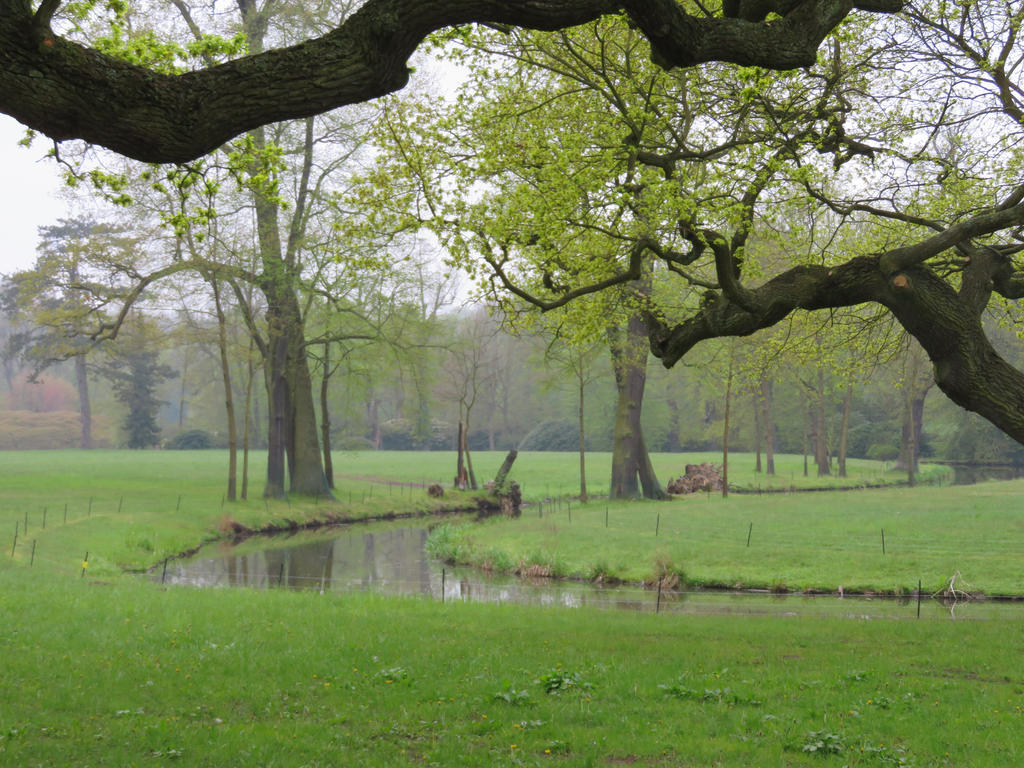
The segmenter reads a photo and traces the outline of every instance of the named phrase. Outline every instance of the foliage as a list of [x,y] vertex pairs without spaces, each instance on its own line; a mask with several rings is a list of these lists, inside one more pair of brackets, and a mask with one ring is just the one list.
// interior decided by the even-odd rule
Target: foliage
[[[451,105],[435,98],[394,100],[380,129],[381,165],[371,178],[378,210],[404,227],[430,227],[490,301],[528,325],[537,321],[523,309],[530,305],[563,317],[577,341],[597,338],[626,314],[643,311],[654,352],[670,367],[701,342],[722,336],[745,336],[777,324],[834,327],[851,350],[835,368],[865,367],[860,358],[891,354],[893,334],[886,332],[886,310],[928,349],[945,394],[1024,441],[1024,422],[999,391],[1024,389],[1024,377],[1001,366],[977,324],[985,308],[1020,298],[1019,254],[1024,188],[1018,186],[1022,121],[1017,13],[1001,2],[925,3],[901,17],[853,20],[831,37],[814,67],[780,74],[751,67],[664,71],[651,64],[640,34],[623,19],[606,19],[556,34],[480,28],[450,34],[445,52],[469,73]],[[1008,379],[990,388],[966,372],[983,367]],[[793,312],[824,309],[832,314],[827,320],[804,320]],[[817,342],[800,352],[807,359],[824,357]],[[976,89],[976,99],[952,98],[963,89]],[[966,25],[975,32],[971,40],[956,31]],[[636,291],[637,280],[649,282],[653,290]],[[775,352],[790,334],[779,332]],[[944,319],[971,319],[962,326]]]
[[380,425],[381,437],[381,449],[386,450],[449,450],[453,447],[455,440],[455,430],[451,424],[438,420],[431,420],[428,426],[429,430],[427,434],[419,434],[417,426],[412,420],[402,418],[385,421]]
[[164,448],[170,450],[199,450],[210,449],[214,447],[214,438],[208,431],[199,429],[192,429],[178,434],[164,443]]
[[159,363],[157,353],[140,347],[118,355],[104,368],[104,374],[110,381],[116,397],[127,409],[122,426],[125,432],[127,447],[137,449],[152,447],[159,442],[160,429],[156,420],[157,411],[163,402],[156,397],[156,388],[162,380],[178,375],[173,369]]
[[585,680],[581,672],[563,669],[559,666],[543,675],[536,681],[544,690],[548,694],[559,694],[571,691],[587,692],[593,689],[593,684]]
[[843,738],[838,734],[823,730],[807,732],[802,740],[798,745],[801,752],[825,756],[843,753],[847,747]]

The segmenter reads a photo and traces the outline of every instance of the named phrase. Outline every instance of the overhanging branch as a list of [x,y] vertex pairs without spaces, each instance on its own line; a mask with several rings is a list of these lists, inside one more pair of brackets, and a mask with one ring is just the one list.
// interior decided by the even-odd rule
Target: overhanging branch
[[[550,30],[577,25],[624,9],[651,41],[655,57],[665,66],[690,66],[716,60],[783,70],[813,64],[818,44],[857,4],[848,0],[802,0],[784,18],[767,23],[730,18],[699,18],[688,15],[675,0],[370,0],[327,35],[294,46],[272,50],[181,75],[163,75],[53,35],[40,46],[29,4],[8,3],[0,15],[0,110],[57,141],[76,138],[101,145],[132,158],[152,162],[185,162],[206,154],[237,135],[262,124],[323,113],[340,106],[367,101],[402,88],[408,80],[407,60],[428,34],[444,27],[474,22],[487,22]],[[872,10],[899,10],[900,0],[874,0],[864,5]]]

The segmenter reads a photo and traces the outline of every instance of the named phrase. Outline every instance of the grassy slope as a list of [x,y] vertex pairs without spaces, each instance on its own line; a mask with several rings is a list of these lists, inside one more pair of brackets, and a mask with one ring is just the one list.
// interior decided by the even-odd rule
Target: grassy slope
[[[1024,679],[1019,661],[1024,642],[1021,622],[915,622],[661,616],[422,601],[308,593],[170,589],[132,582],[105,583],[17,568],[0,572],[0,703],[0,764],[15,766],[245,765],[264,766],[518,765],[833,766],[1010,766],[1024,761]],[[577,683],[559,694],[545,694],[543,677]]]

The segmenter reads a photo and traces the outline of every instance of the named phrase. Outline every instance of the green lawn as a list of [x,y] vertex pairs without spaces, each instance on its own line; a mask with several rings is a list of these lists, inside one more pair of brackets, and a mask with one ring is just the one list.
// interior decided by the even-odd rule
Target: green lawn
[[1024,760],[1024,623],[1017,621],[929,622],[778,618],[691,617],[437,602],[359,595],[337,596],[281,591],[161,589],[148,583],[68,577],[22,568],[0,572],[0,703],[0,766],[338,766],[516,766],[662,765],[683,766],[1014,766]]
[[[272,590],[167,588],[125,573],[216,536],[228,518],[250,525],[428,510],[424,490],[384,483],[438,481],[452,457],[419,454],[339,455],[339,499],[221,504],[224,453],[0,453],[0,528],[11,536],[0,557],[0,766],[430,766],[953,766],[1011,766],[1024,758],[1024,624],[1004,612],[984,621],[698,616],[435,602],[425,599]],[[471,535],[480,551],[504,546],[549,554],[568,572],[594,559],[644,575],[659,567],[759,581],[846,583],[902,582],[931,567],[940,582],[952,567],[977,586],[1021,592],[1021,482],[974,487],[694,498],[664,503],[617,503],[588,505],[548,505],[542,519],[539,499],[573,492],[571,456],[523,456],[516,473],[526,487],[544,487],[520,520],[488,522]],[[500,454],[477,455],[477,471],[496,469]],[[885,526],[888,552],[881,554],[880,529]]]
[[928,592],[938,590],[958,572],[970,591],[1024,595],[1024,480],[967,486],[878,489],[841,492],[699,497],[663,503],[535,505],[524,510],[521,520],[493,520],[484,525],[436,532],[439,555],[454,561],[495,565],[501,570],[532,563],[546,565],[559,574],[587,578],[603,575],[631,581],[649,580],[666,571],[677,572],[692,584],[798,590],[898,592],[916,590],[920,579]]

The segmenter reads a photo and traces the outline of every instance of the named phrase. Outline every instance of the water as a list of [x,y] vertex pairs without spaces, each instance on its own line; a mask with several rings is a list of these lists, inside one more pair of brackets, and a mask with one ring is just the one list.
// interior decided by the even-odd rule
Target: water
[[[914,619],[917,615],[917,598],[869,598],[717,592],[662,592],[631,585],[605,586],[589,583],[488,574],[477,569],[449,566],[426,556],[427,527],[395,523],[346,526],[325,532],[247,541],[236,547],[222,543],[210,545],[189,560],[169,563],[166,573],[159,569],[153,576],[169,584],[211,587],[283,588],[332,592],[370,591],[395,595],[419,595],[436,600],[466,600],[573,608],[589,607],[646,612],[722,615],[837,616],[858,619]],[[987,619],[1020,617],[1020,605],[988,602],[961,603],[954,607],[925,597],[921,604],[921,618]]]

